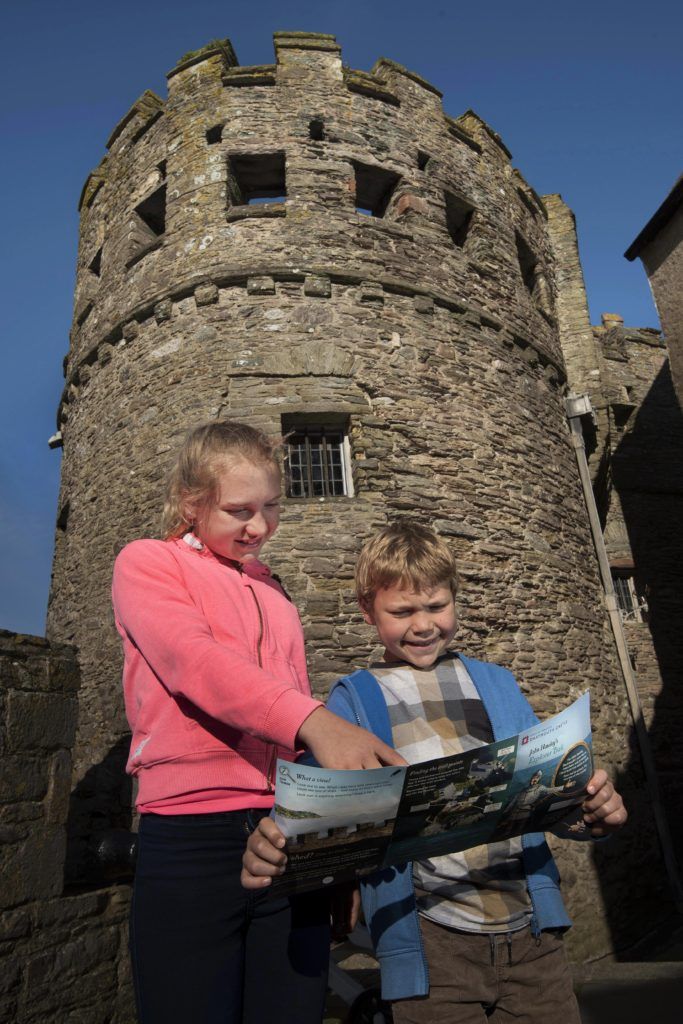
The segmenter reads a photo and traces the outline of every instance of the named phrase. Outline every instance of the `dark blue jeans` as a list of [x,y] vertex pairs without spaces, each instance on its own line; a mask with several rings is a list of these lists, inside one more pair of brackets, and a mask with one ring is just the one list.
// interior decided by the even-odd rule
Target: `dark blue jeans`
[[143,815],[140,823],[137,864],[131,915],[130,943],[139,1024],[320,1024],[324,1008],[329,952],[329,905],[326,893],[316,892],[295,897],[270,898],[267,891],[249,892],[240,886],[241,858],[249,832],[264,811],[240,811],[199,815]]

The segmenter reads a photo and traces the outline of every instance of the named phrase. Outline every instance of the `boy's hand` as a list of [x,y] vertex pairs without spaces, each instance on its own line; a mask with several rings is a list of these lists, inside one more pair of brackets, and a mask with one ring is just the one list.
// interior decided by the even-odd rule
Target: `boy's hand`
[[263,888],[271,884],[272,878],[283,874],[287,859],[285,851],[285,839],[276,823],[268,816],[261,818],[256,828],[249,837],[243,857],[243,865],[241,875],[241,883],[244,888],[251,889]]
[[366,730],[352,724],[324,708],[319,707],[308,716],[299,729],[297,740],[302,746],[310,750],[321,767],[331,769],[367,769],[393,765],[402,766],[407,764],[403,757],[373,734]]
[[627,812],[622,799],[613,786],[604,770],[598,769],[591,778],[587,787],[588,795],[583,804],[584,820],[591,828],[591,834],[595,837],[606,836],[618,830],[627,820]]

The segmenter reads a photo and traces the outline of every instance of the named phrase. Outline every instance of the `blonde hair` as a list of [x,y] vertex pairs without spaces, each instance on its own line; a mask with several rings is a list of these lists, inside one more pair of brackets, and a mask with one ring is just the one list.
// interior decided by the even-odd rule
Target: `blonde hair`
[[168,478],[162,520],[162,533],[165,539],[181,536],[194,525],[186,514],[187,506],[199,509],[218,498],[218,473],[228,463],[242,460],[259,465],[270,465],[280,472],[276,454],[282,442],[270,440],[262,431],[237,421],[223,420],[198,426],[190,432],[180,450]]
[[359,604],[363,609],[370,609],[378,590],[399,584],[416,592],[447,582],[454,597],[457,593],[458,581],[456,560],[444,540],[430,529],[408,520],[398,520],[381,530],[367,541],[362,548],[357,561],[355,573],[356,591]]

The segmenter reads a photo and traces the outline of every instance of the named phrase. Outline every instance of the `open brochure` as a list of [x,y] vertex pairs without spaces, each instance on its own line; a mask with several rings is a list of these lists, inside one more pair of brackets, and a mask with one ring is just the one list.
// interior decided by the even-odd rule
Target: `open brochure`
[[551,831],[560,837],[591,838],[580,809],[593,769],[588,691],[562,712],[518,735],[458,754],[403,767],[390,767],[368,770],[330,770],[279,760],[273,817],[287,838],[288,863],[285,873],[273,881],[272,890],[277,893],[309,890],[360,877],[390,865],[444,855],[530,832]]

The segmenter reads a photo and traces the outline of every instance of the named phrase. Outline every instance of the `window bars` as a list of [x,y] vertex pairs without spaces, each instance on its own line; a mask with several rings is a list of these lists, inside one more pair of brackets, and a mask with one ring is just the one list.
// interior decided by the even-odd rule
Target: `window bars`
[[349,495],[347,470],[344,447],[345,435],[342,429],[319,425],[298,427],[287,439],[286,475],[287,479],[287,496],[294,498],[319,498]]

